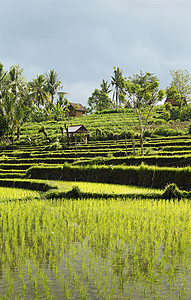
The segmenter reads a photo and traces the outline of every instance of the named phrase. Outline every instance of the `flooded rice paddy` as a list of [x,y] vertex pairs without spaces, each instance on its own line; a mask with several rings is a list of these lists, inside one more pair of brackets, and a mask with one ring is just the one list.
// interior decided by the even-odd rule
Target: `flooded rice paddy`
[[116,200],[64,200],[42,201],[38,200],[28,201],[4,202],[0,203],[0,299],[164,299],[190,299],[191,291],[191,205],[189,201],[163,201],[145,200],[136,199],[122,202],[120,198]]

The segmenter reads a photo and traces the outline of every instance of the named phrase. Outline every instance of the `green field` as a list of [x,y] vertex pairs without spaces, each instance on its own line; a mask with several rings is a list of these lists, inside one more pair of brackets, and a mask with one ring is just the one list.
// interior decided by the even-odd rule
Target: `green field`
[[85,193],[89,193],[112,194],[110,193],[117,194],[126,194],[130,193],[137,194],[154,193],[154,192],[159,193],[162,191],[158,189],[149,189],[140,187],[132,186],[119,185],[109,184],[96,183],[84,182],[80,182],[70,181],[66,182],[64,181],[60,183],[61,187],[63,188],[63,187],[68,190],[72,189],[73,186],[78,186],[81,191]]
[[[10,144],[5,140],[1,142],[0,165],[0,299],[109,299],[190,299],[191,227],[191,168],[191,136],[188,130],[188,122],[177,122],[165,123],[161,118],[160,108],[155,109],[144,140],[144,156],[140,156],[140,145],[137,119],[132,110],[123,110],[119,112],[96,114],[70,119],[73,125],[84,124],[90,132],[87,146],[79,142],[76,146],[71,138],[70,147],[66,147],[66,136],[62,137],[60,127],[64,127],[64,121],[55,122],[27,123],[21,128],[21,137]],[[45,127],[48,138],[38,131],[41,126]],[[135,137],[135,154],[133,150],[131,135],[134,131]],[[179,187],[174,189],[173,182]],[[171,185],[165,190],[167,184]]]
[[4,187],[0,187],[0,201],[18,200],[33,198],[38,197],[40,196],[39,192],[35,191],[27,190],[29,189],[12,188]]
[[191,246],[190,242],[191,214],[191,205],[189,201],[160,201],[135,199],[130,201],[112,200],[71,200],[63,201],[40,201],[36,200],[24,202],[5,202],[0,205],[0,262],[1,266],[0,285],[0,294],[2,299],[33,299],[37,298],[52,299],[117,299],[189,299],[191,286],[190,281]]

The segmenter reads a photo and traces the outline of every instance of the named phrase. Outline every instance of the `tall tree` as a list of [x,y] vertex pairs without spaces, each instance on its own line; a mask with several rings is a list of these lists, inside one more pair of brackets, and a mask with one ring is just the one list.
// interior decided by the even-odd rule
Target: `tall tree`
[[109,82],[104,80],[104,78],[101,84],[100,83],[101,91],[102,91],[107,94],[108,94],[113,90],[109,87],[111,87],[111,84],[107,83]]
[[177,70],[171,70],[170,73],[172,77],[172,80],[171,85],[173,85],[176,87],[177,91],[181,96],[181,97],[185,97],[187,101],[190,101],[191,99],[191,74],[186,69],[182,70],[183,69],[179,69]]
[[1,113],[6,121],[8,128],[7,132],[13,141],[13,133],[16,128],[17,130],[17,137],[19,137],[20,131],[20,127],[24,121],[26,121],[29,114],[29,108],[30,104],[28,94],[27,81],[24,75],[23,76],[24,69],[18,65],[10,67],[9,72],[3,71],[3,67],[0,63],[0,79],[1,101],[0,99],[1,105],[1,109],[2,113]]
[[31,82],[29,82],[30,96],[33,102],[36,103],[38,107],[41,105],[43,106],[48,100],[49,102],[49,96],[46,90],[46,79],[44,75],[37,75],[37,77]]
[[4,70],[4,68],[3,64],[0,63],[0,100],[3,96],[3,92],[6,86],[6,83],[5,83],[7,75],[8,72]]
[[164,90],[160,89],[159,91],[159,82],[158,78],[151,73],[146,73],[140,72],[140,74],[133,75],[132,77],[129,77],[129,80],[125,80],[124,83],[125,88],[128,93],[130,99],[133,107],[137,115],[139,123],[140,138],[141,150],[141,155],[144,156],[143,147],[143,139],[145,131],[147,127],[149,118],[152,110],[155,104],[163,98],[165,94]]
[[14,66],[12,66],[9,71],[7,79],[8,79],[7,83],[13,94],[18,97],[23,97],[21,96],[25,95],[27,86],[27,81],[24,75],[23,76],[24,69],[22,68],[18,65]]
[[17,137],[19,137],[20,129],[20,127],[24,121],[25,120],[27,119],[28,115],[27,111],[28,101],[28,96],[27,81],[23,74],[24,71],[25,70],[18,65],[16,66],[12,66],[7,74],[5,81],[6,82],[6,86],[4,90],[2,101],[2,109],[8,125],[9,129],[9,133],[11,137],[11,140],[13,140],[13,133],[16,127],[17,131]]
[[67,92],[62,91],[58,92],[58,97],[56,103],[57,107],[58,105],[61,106],[65,107],[66,103],[68,100],[66,98],[67,94],[68,95],[70,94]]
[[166,94],[167,98],[171,100],[175,100],[180,110],[182,109],[183,104],[183,100],[181,95],[177,90],[176,86],[173,84],[171,84],[171,86],[166,88]]
[[53,70],[49,70],[48,73],[45,74],[46,79],[47,91],[50,95],[51,97],[51,101],[53,104],[54,98],[54,97],[59,89],[61,88],[61,82],[59,78],[57,73]]
[[6,135],[6,134],[8,130],[8,124],[2,108],[1,106],[0,108],[0,138]]
[[8,129],[7,133],[10,134],[11,138],[12,141],[13,139],[13,132],[15,128],[16,124],[15,119],[15,110],[16,96],[10,91],[6,91],[2,100],[2,108],[3,114],[5,118],[8,125]]
[[123,86],[123,74],[122,70],[118,67],[116,68],[114,65],[114,76],[111,76],[111,83],[113,87],[114,85],[113,101],[115,98],[115,105],[117,109],[119,105],[119,100],[122,99],[124,100],[124,97],[120,97],[120,95],[124,95],[125,92]]
[[111,105],[111,100],[107,94],[102,90],[95,89],[91,96],[89,97],[88,102],[89,107],[90,105],[91,110],[100,111],[105,109],[109,109]]

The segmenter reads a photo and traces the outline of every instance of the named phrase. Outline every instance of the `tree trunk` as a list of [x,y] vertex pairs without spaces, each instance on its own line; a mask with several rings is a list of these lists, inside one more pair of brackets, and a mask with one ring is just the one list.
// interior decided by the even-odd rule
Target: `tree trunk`
[[65,128],[67,136],[67,145],[68,147],[70,143],[69,140],[69,136],[68,127],[65,123]]
[[143,145],[143,135],[141,133],[140,137],[141,151],[141,156],[144,156]]
[[39,130],[38,132],[41,133],[41,131],[44,135],[46,139],[48,135],[47,134],[44,128],[44,126],[42,126]]
[[[141,114],[139,110],[140,109],[136,109],[136,113],[138,117],[139,121],[140,137],[141,152],[141,156],[144,156],[143,147],[143,138],[146,127],[147,121],[145,124],[144,129],[143,126],[142,121]],[[147,119],[148,121],[148,117],[147,115]]]
[[17,126],[17,138],[19,141],[20,135],[20,126]]
[[118,108],[118,86],[116,89],[116,108]]
[[64,139],[64,131],[62,127],[60,125],[60,128],[62,136],[62,143]]
[[135,135],[133,134],[131,139],[132,143],[133,151],[133,156],[135,156]]

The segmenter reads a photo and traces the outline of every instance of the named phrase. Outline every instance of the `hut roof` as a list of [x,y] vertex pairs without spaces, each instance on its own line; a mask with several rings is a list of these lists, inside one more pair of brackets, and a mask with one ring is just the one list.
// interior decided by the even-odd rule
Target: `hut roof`
[[83,107],[84,106],[79,103],[74,103],[68,102],[70,103],[70,107],[71,105],[75,110],[82,111],[86,112],[86,109]]
[[[84,125],[73,125],[68,127],[68,132],[71,133],[89,133],[89,132],[85,127]],[[65,131],[66,133],[66,130]]]
[[[166,98],[165,104],[166,103],[170,102],[172,106],[178,106],[178,104],[176,100],[174,99]],[[186,105],[187,103],[186,99],[187,98],[183,97],[180,99],[183,101],[183,105]]]

